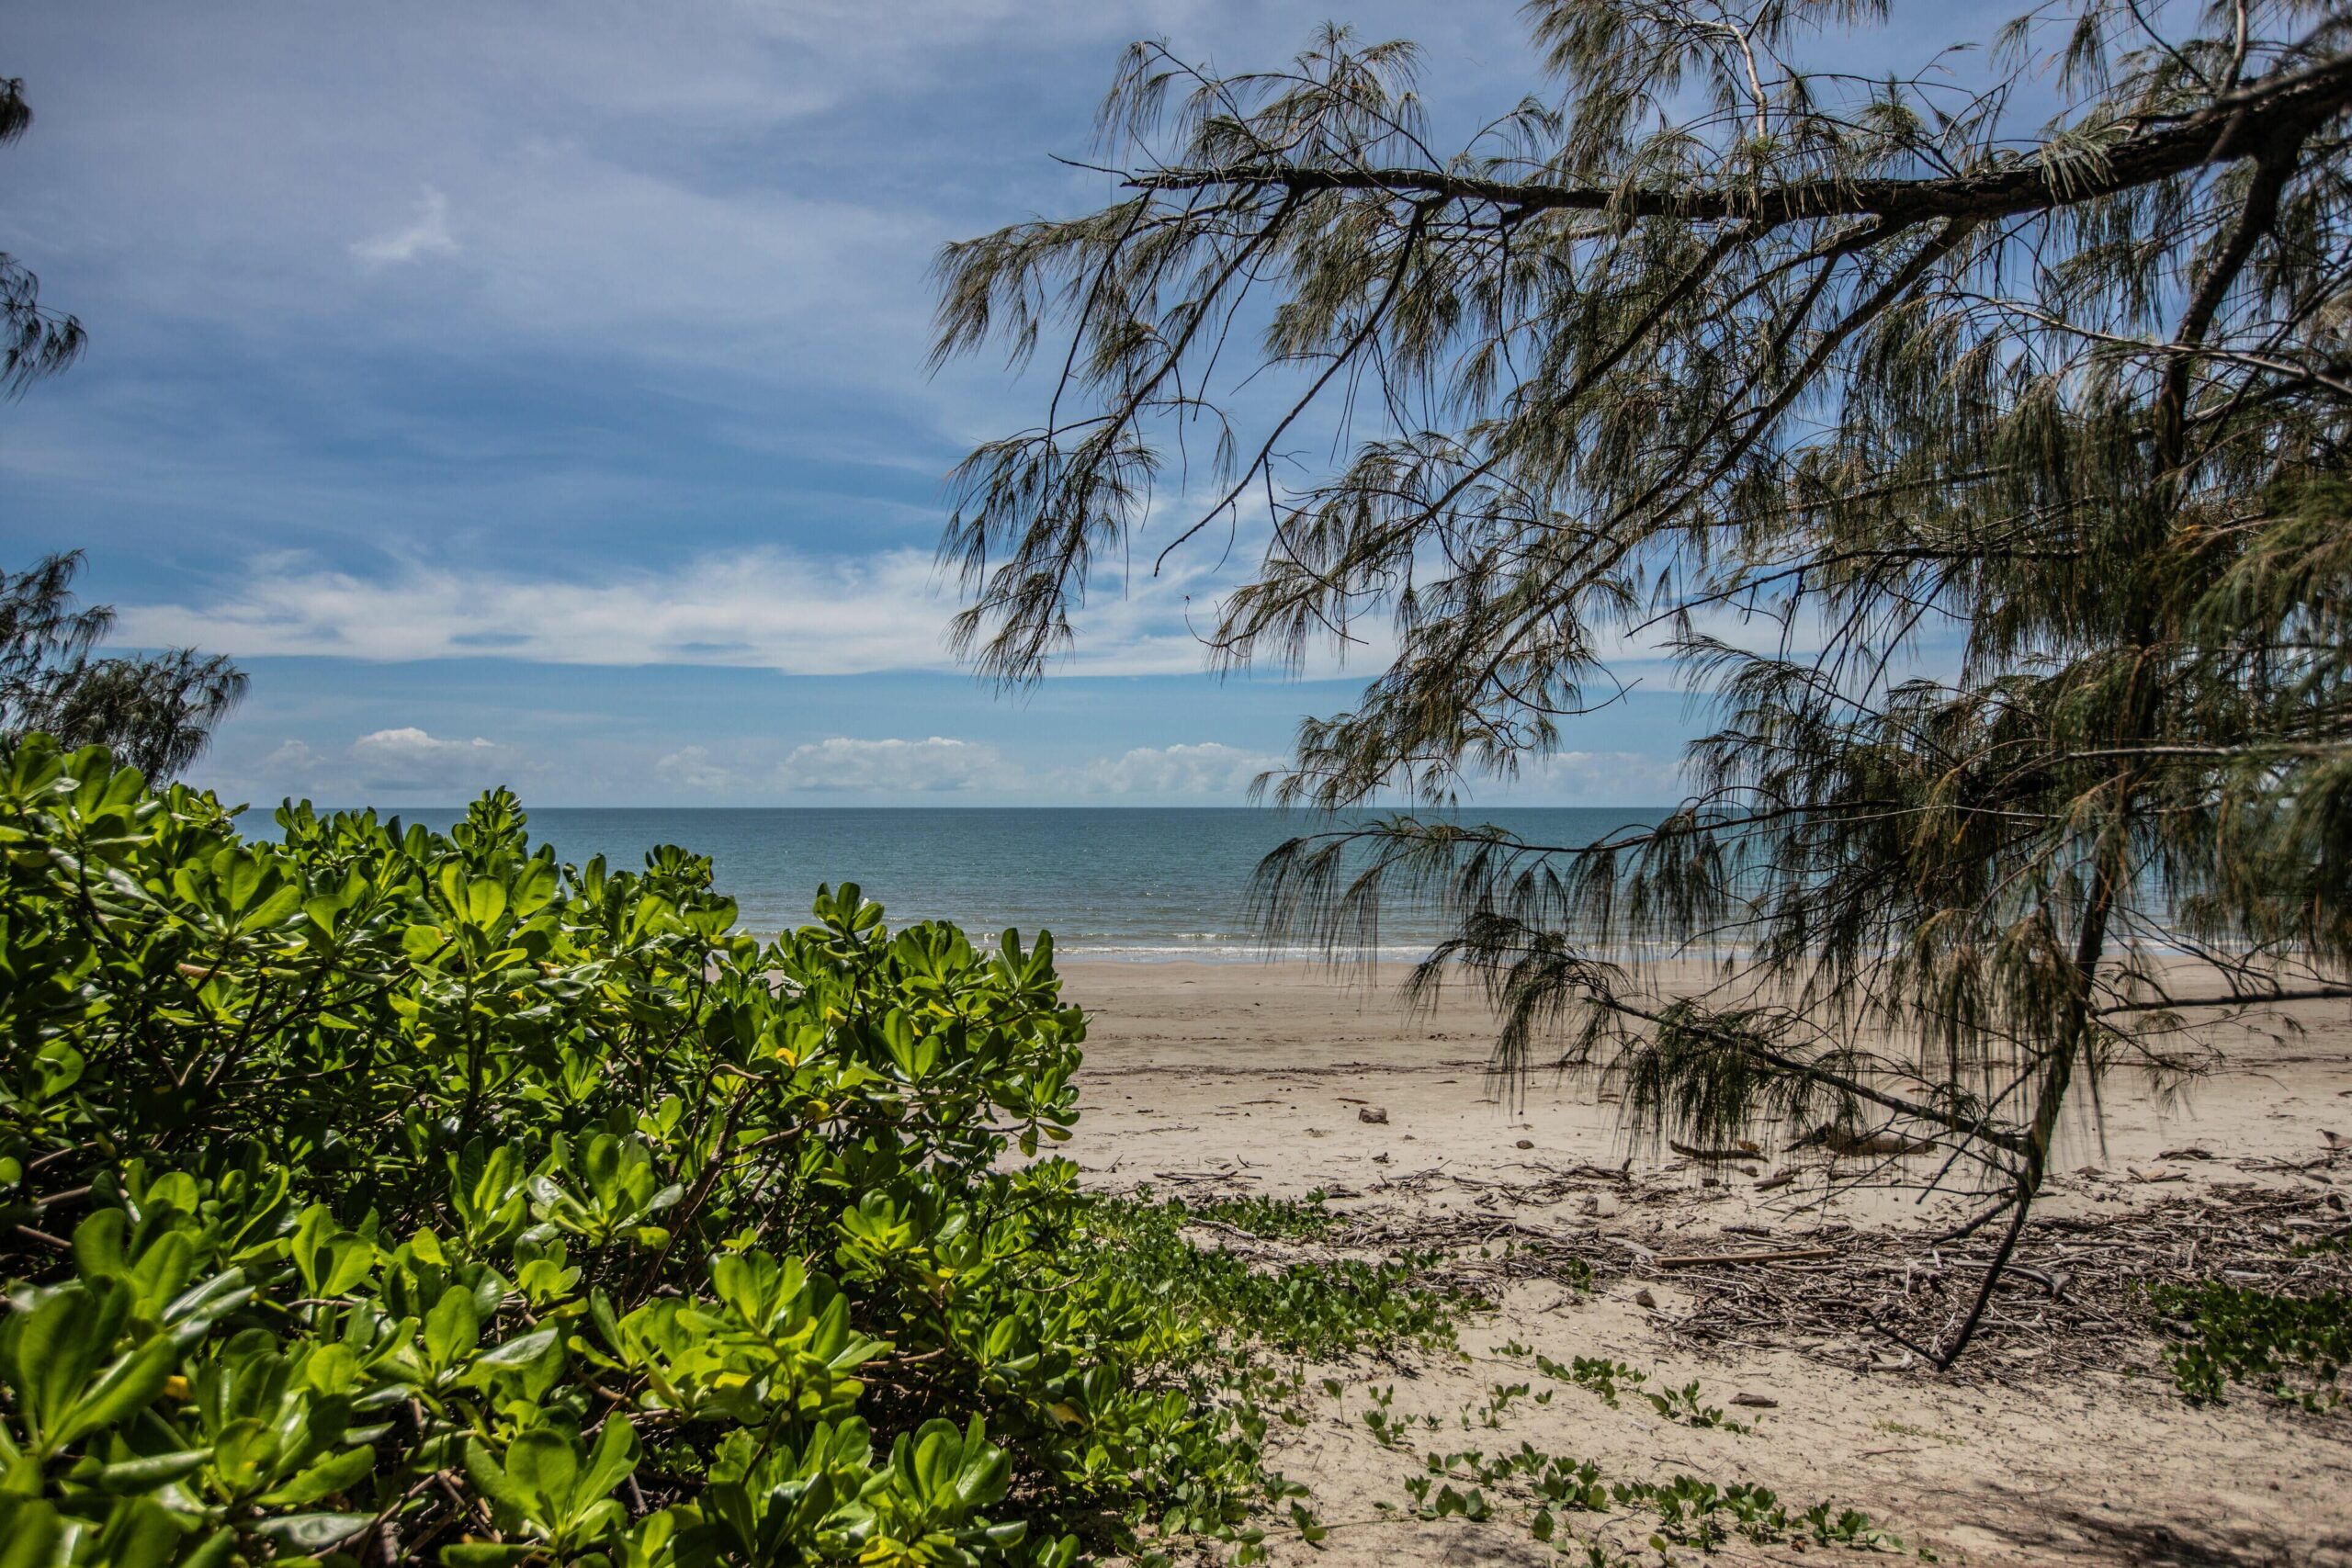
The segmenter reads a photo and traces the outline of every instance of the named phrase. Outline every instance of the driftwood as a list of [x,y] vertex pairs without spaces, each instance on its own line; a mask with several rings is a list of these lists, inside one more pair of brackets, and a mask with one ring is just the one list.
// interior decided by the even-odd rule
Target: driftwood
[[1791,1148],[1819,1146],[1840,1157],[1903,1157],[1929,1152],[1938,1146],[1933,1140],[1914,1140],[1888,1131],[1858,1134],[1826,1124],[1792,1143]]
[[1760,1149],[1750,1144],[1726,1149],[1711,1149],[1696,1147],[1669,1140],[1668,1148],[1675,1154],[1692,1160],[1710,1163],[1756,1163],[1764,1157]]
[[1794,1262],[1833,1258],[1838,1256],[1838,1248],[1814,1247],[1740,1253],[1669,1255],[1658,1255],[1652,1261],[1659,1269],[1689,1269],[1726,1266]]

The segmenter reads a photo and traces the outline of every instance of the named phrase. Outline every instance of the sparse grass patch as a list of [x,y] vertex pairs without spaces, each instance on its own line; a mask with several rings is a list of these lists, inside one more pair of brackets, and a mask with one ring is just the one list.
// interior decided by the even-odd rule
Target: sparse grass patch
[[1736,1535],[1756,1544],[1801,1543],[1901,1552],[1905,1543],[1859,1510],[1821,1502],[1794,1511],[1768,1488],[1747,1483],[1720,1484],[1680,1473],[1665,1482],[1611,1480],[1593,1461],[1546,1453],[1523,1441],[1517,1450],[1489,1457],[1478,1450],[1427,1456],[1424,1472],[1408,1477],[1404,1485],[1419,1517],[1430,1520],[1456,1516],[1480,1521],[1496,1513],[1489,1491],[1520,1494],[1533,1508],[1528,1528],[1534,1538],[1566,1553],[1589,1550],[1597,1543],[1573,1539],[1561,1521],[1564,1514],[1638,1510],[1653,1515],[1658,1524],[1652,1546],[1688,1545],[1710,1551]]
[[[1746,1483],[1722,1483],[1682,1473],[1659,1481],[1612,1478],[1593,1460],[1548,1452],[1522,1439],[1516,1448],[1490,1453],[1479,1449],[1430,1452],[1404,1483],[1411,1516],[1427,1521],[1458,1517],[1476,1522],[1523,1514],[1528,1531],[1564,1558],[1605,1565],[1672,1559],[1677,1547],[1711,1552],[1735,1537],[1758,1545],[1828,1546],[1901,1552],[1905,1542],[1861,1510],[1823,1501],[1793,1507],[1768,1487]],[[1627,1392],[1638,1393],[1658,1412],[1684,1424],[1747,1431],[1701,1400],[1697,1382],[1652,1393],[1647,1372],[1609,1358],[1577,1358],[1566,1364],[1536,1355],[1544,1374],[1589,1388],[1616,1407]],[[1384,1448],[1410,1452],[1417,1431],[1443,1429],[1439,1416],[1395,1414],[1395,1387],[1374,1388],[1362,1421]],[[1642,1517],[1654,1559],[1629,1553],[1604,1538],[1578,1533],[1566,1521],[1577,1515]],[[1546,1404],[1550,1391],[1532,1393],[1527,1383],[1494,1384],[1484,1403],[1464,1406],[1458,1424],[1465,1430],[1500,1427],[1502,1414],[1522,1400]]]
[[[1274,1199],[1258,1196],[1168,1200],[1169,1206],[1185,1218],[1233,1229],[1261,1239],[1281,1241],[1317,1241],[1326,1239],[1342,1218],[1326,1207],[1326,1195],[1318,1189],[1302,1200]],[[1148,1201],[1153,1189],[1147,1185],[1137,1187],[1136,1197]]]
[[1619,1407],[1621,1392],[1638,1393],[1659,1415],[1682,1425],[1745,1433],[1752,1429],[1750,1425],[1727,1417],[1723,1408],[1703,1404],[1700,1385],[1695,1380],[1679,1388],[1662,1384],[1662,1392],[1646,1389],[1650,1374],[1623,1362],[1606,1358],[1576,1357],[1566,1365],[1541,1354],[1535,1357],[1538,1367],[1545,1375],[1589,1389],[1612,1408]]
[[[1091,1202],[1087,1229],[1109,1265],[1147,1292],[1168,1301],[1224,1343],[1250,1342],[1310,1360],[1332,1360],[1362,1352],[1387,1352],[1402,1348],[1449,1349],[1455,1346],[1454,1320],[1462,1311],[1484,1308],[1483,1300],[1425,1284],[1422,1277],[1443,1259],[1434,1252],[1402,1253],[1375,1261],[1339,1258],[1266,1269],[1222,1249],[1195,1247],[1182,1235],[1185,1223],[1204,1211],[1181,1201],[1153,1201],[1147,1189],[1132,1199],[1099,1198]],[[1283,1209],[1260,1199],[1261,1219]],[[1302,1215],[1292,1213],[1280,1223],[1306,1224]]]
[[2316,1412],[2334,1408],[2344,1399],[2343,1372],[2352,1361],[2352,1297],[2332,1289],[2301,1298],[2211,1281],[2193,1286],[2158,1285],[2148,1291],[2149,1301],[2176,1341],[2165,1351],[2181,1392],[2194,1403],[2221,1402],[2230,1382],[2250,1383],[2275,1397]]

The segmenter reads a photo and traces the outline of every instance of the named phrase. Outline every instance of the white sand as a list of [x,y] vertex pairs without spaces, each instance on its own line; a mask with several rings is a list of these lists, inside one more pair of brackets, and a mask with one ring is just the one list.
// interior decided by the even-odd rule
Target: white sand
[[[1868,1351],[1758,1343],[1700,1357],[1658,1329],[1689,1298],[1657,1276],[1611,1278],[1589,1298],[1548,1282],[1513,1284],[1497,1314],[1471,1318],[1461,1337],[1471,1361],[1340,1368],[1344,1393],[1280,1440],[1274,1464],[1313,1488],[1312,1507],[1337,1529],[1320,1550],[1272,1531],[1276,1562],[1558,1562],[1510,1509],[1488,1524],[1400,1522],[1381,1514],[1429,1451],[1539,1450],[1595,1461],[1611,1478],[1762,1483],[1799,1507],[1819,1500],[1859,1508],[1946,1562],[2352,1562],[2352,1413],[2311,1416],[2245,1393],[2202,1409],[2179,1398],[2145,1340],[2115,1347],[2114,1370],[2049,1377],[2024,1361],[1976,1358],[1953,1372],[1860,1368]],[[1521,1106],[1487,1093],[1488,1020],[1465,998],[1414,1022],[1384,987],[1367,992],[1293,965],[1069,964],[1069,996],[1093,1014],[1079,1134],[1065,1148],[1099,1185],[1291,1197],[1324,1188],[1343,1211],[1410,1224],[1438,1212],[1485,1213],[1539,1230],[1668,1240],[1694,1250],[1797,1244],[1821,1216],[1818,1159],[1791,1186],[1759,1196],[1750,1177],[1634,1153],[1590,1085],[1537,1077]],[[2305,1172],[2243,1169],[2244,1160],[2309,1160],[2328,1151],[2324,1131],[2352,1135],[2352,1016],[2336,1005],[2301,1009],[2304,1032],[2270,1039],[2237,1031],[2222,1066],[2170,1106],[2123,1078],[2107,1086],[2104,1147],[2086,1120],[2068,1126],[2047,1213],[2122,1215],[2218,1184],[2260,1181],[2323,1195],[2352,1176],[2352,1161]],[[1514,1339],[1554,1359],[1612,1356],[1679,1383],[1697,1377],[1713,1404],[1741,1392],[1778,1401],[1746,1436],[1671,1424],[1630,1396],[1614,1411],[1584,1388],[1559,1384],[1549,1404],[1514,1403],[1498,1428],[1462,1426],[1498,1382],[1553,1386],[1524,1359],[1488,1353]],[[1360,1419],[1372,1388],[1395,1385],[1396,1410],[1440,1416],[1411,1453],[1381,1448]],[[1875,1228],[1962,1213],[1866,1195],[1835,1200],[1828,1214]],[[1631,1183],[1588,1182],[1530,1202],[1525,1189],[1583,1165],[1617,1165],[1634,1156]],[[1578,1530],[1639,1548],[1648,1529],[1630,1517],[1567,1516]],[[1713,1562],[1819,1560],[1824,1549],[1758,1548],[1734,1539]],[[2211,1149],[2214,1160],[2157,1159],[2184,1145]],[[1359,1119],[1367,1104],[1386,1111],[1385,1125]]]

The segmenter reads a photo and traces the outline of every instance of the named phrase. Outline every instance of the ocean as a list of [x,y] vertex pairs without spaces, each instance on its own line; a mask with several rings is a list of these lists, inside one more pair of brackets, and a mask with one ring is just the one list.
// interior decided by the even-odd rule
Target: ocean
[[[738,902],[744,929],[763,937],[804,922],[818,886],[853,880],[885,907],[893,926],[928,918],[953,920],[978,937],[1014,927],[1027,937],[1047,929],[1067,955],[1133,960],[1255,958],[1269,951],[1247,925],[1247,895],[1253,869],[1267,851],[1315,826],[1317,818],[1261,808],[542,808],[529,811],[531,835],[575,864],[601,852],[616,868],[636,869],[652,846],[671,842],[712,857],[718,888]],[[1527,807],[1487,809],[1474,816],[1541,842],[1580,843],[1629,822],[1655,822],[1662,812],[1640,808]],[[1417,957],[1442,934],[1429,911],[1395,907],[1383,914],[1382,956]],[[443,828],[460,814],[446,808],[401,811],[402,818]]]

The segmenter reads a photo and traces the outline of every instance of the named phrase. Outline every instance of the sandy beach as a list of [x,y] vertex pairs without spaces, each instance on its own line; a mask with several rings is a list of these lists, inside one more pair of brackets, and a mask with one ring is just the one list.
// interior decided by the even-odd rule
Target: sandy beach
[[[1329,1540],[1269,1535],[1278,1563],[1559,1562],[1512,1508],[1487,1521],[1415,1521],[1403,1483],[1434,1453],[1534,1448],[1591,1461],[1611,1478],[1764,1484],[1792,1507],[1853,1508],[1943,1562],[2352,1563],[2352,1416],[2306,1414],[2239,1388],[2222,1404],[2193,1406],[2178,1393],[2132,1293],[2142,1280],[2231,1277],[2278,1281],[2309,1273],[2293,1243],[2343,1226],[2352,1137],[2352,1021],[2341,1005],[2299,1009],[2296,1030],[2228,1036],[2222,1064],[2176,1099],[2119,1076],[2106,1085],[2102,1124],[2083,1115],[2066,1128],[2055,1179],[1980,1342],[1952,1373],[1937,1374],[1894,1336],[1933,1336],[1989,1247],[1928,1246],[1964,1208],[1890,1192],[1833,1194],[1826,1154],[1708,1161],[1634,1147],[1592,1084],[1537,1076],[1516,1100],[1487,1081],[1488,1017],[1466,994],[1416,1020],[1396,1006],[1392,969],[1369,987],[1297,965],[1069,963],[1067,993],[1092,1013],[1080,1130],[1065,1149],[1095,1185],[1198,1196],[1323,1194],[1349,1221],[1331,1245],[1349,1250],[1442,1244],[1464,1258],[1463,1284],[1498,1303],[1464,1321],[1460,1357],[1319,1370],[1341,1390],[1276,1441],[1275,1467],[1309,1485]],[[1751,1429],[1699,1428],[1541,1374],[1537,1358],[1608,1357],[1650,1372],[1650,1387],[1690,1382]],[[1657,1558],[1631,1516],[1575,1514],[1577,1535]],[[1390,1411],[1416,1418],[1410,1447],[1384,1447],[1363,1416],[1392,1387]],[[1760,1549],[1733,1538],[1713,1562],[1794,1561],[1825,1550]],[[1301,1251],[1237,1235],[1203,1237],[1280,1261]],[[1709,1261],[1755,1252],[1806,1255],[1762,1265]],[[1494,1411],[1496,1389],[1532,1385]]]

